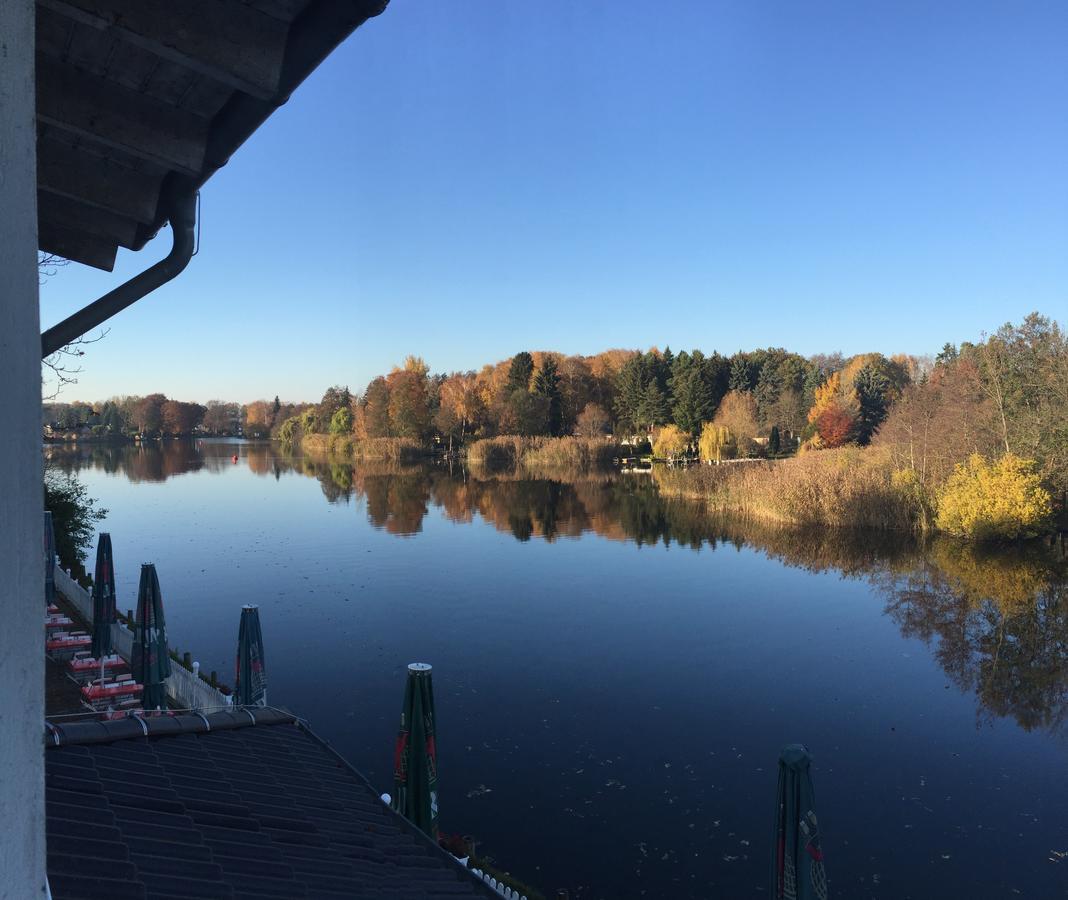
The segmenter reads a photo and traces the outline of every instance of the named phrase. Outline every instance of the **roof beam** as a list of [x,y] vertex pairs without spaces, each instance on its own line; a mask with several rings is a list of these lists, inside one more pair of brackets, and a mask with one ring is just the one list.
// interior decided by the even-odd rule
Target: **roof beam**
[[213,0],[105,0],[37,0],[39,5],[87,26],[114,33],[125,41],[233,88],[263,99],[270,99],[276,92],[288,31],[285,23],[242,4],[221,3]]
[[38,215],[39,221],[76,230],[93,237],[128,248],[132,248],[137,237],[137,221],[103,210],[86,205],[75,200],[38,190]]
[[38,138],[38,186],[40,190],[62,197],[66,197],[146,224],[153,222],[157,213],[161,178],[135,171],[112,161],[83,151],[63,142]]
[[119,84],[39,56],[37,62],[38,119],[58,129],[82,136],[187,174],[196,175],[201,171],[208,128],[207,121]]
[[77,262],[108,271],[113,271],[117,250],[115,244],[72,229],[46,222],[41,220],[38,225],[38,244],[41,250]]

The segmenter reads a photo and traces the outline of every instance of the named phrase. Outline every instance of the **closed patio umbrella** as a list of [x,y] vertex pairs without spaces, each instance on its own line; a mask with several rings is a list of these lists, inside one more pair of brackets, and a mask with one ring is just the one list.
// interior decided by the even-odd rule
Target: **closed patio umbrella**
[[245,605],[242,609],[239,628],[234,695],[234,704],[240,706],[257,705],[266,706],[266,678],[263,643],[257,605]]
[[142,701],[145,709],[164,708],[166,701],[163,681],[171,674],[161,594],[157,574],[153,564],[143,564],[141,568],[136,619],[135,635],[132,658],[132,677],[143,685]]
[[[92,655],[101,660],[112,652],[112,626],[116,621],[116,606],[115,583],[111,540],[109,533],[101,533],[98,540],[92,595],[93,608]],[[103,672],[103,661],[100,666]]]
[[814,791],[810,773],[811,755],[801,743],[784,746],[780,754],[771,887],[771,896],[777,900],[824,900],[828,897],[827,884],[815,807]]
[[424,663],[413,663],[408,666],[408,675],[395,754],[394,793],[392,807],[434,840],[438,840],[438,808],[434,706],[432,684],[432,667]]
[[56,547],[53,517],[51,510],[45,510],[43,532],[45,571],[45,599],[47,604],[54,603],[56,595],[54,569],[56,554]]

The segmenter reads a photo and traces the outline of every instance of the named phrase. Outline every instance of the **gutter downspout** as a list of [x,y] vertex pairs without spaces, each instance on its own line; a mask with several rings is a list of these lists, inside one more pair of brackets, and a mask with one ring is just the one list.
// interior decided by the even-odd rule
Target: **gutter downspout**
[[187,184],[172,182],[164,194],[163,201],[172,232],[173,247],[166,257],[51,328],[42,334],[42,359],[49,356],[179,275],[189,263],[194,251],[194,236],[196,220],[196,192]]

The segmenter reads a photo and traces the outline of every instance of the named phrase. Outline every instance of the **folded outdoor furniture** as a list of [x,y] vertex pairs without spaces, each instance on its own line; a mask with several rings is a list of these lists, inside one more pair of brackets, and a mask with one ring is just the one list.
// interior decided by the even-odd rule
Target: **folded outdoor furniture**
[[101,671],[101,663],[103,663],[104,674],[116,678],[127,673],[126,662],[116,654],[112,654],[100,660],[87,654],[76,653],[68,664],[69,674],[76,681],[83,684],[99,679]]

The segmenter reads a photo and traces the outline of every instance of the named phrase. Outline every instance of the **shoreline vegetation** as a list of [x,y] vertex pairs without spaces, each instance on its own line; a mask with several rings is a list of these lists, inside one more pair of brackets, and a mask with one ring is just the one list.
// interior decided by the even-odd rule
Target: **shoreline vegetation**
[[947,534],[974,541],[1012,541],[1046,533],[1063,524],[1068,493],[1068,339],[1057,322],[1033,312],[1020,325],[1006,324],[977,343],[948,344],[934,357],[822,354],[805,357],[778,347],[734,353],[610,350],[589,357],[527,350],[476,371],[435,374],[415,355],[355,393],[342,386],[330,386],[318,403],[283,404],[278,398],[240,406],[215,400],[204,406],[169,400],[161,394],[110,400],[103,404],[47,404],[45,418],[60,433],[167,435],[235,434],[274,438],[287,446],[364,461],[416,462],[430,458],[466,459],[468,465],[552,477],[554,473],[607,471],[630,459],[659,460],[651,476],[666,494],[703,502],[710,510],[782,523]]

